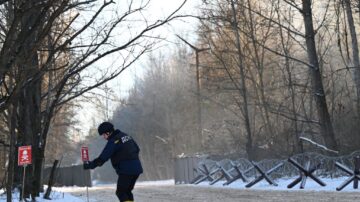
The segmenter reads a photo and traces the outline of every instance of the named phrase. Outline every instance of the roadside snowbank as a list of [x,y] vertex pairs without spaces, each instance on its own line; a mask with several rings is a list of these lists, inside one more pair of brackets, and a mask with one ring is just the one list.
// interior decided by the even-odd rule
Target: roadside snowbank
[[[213,185],[211,185],[207,182],[203,182],[198,185],[185,185],[188,186],[196,186],[204,188],[211,188],[211,187],[223,189],[237,189],[244,190],[248,189],[253,190],[280,191],[291,191],[318,192],[322,191],[333,192],[337,192],[336,187],[340,186],[348,177],[344,177],[340,178],[336,178],[332,179],[328,178],[319,178],[326,183],[325,187],[320,186],[314,181],[310,178],[308,178],[304,189],[299,189],[300,183],[292,189],[288,189],[286,186],[295,180],[295,178],[283,179],[275,180],[278,186],[274,186],[270,185],[264,180],[250,188],[245,188],[246,183],[245,183],[240,180],[238,180],[231,184],[227,186],[223,186],[224,181],[220,181]],[[52,200],[46,200],[41,197],[37,198],[37,202],[86,202],[86,187],[54,187],[51,196]],[[172,187],[176,188],[175,182],[172,178],[172,180],[154,181],[150,181],[138,182],[135,186],[139,189],[145,187],[153,187],[160,186]],[[94,197],[94,192],[102,192],[102,190],[115,190],[117,184],[98,184],[88,189],[90,193],[90,198]],[[360,192],[360,190],[353,189],[352,182],[340,192]],[[3,192],[3,190],[0,190],[0,202],[6,202],[6,196]],[[17,192],[13,194],[13,201],[18,201],[19,197],[19,193]],[[79,193],[83,193],[80,196]],[[80,197],[72,196],[76,195]]]
[[[343,177],[339,178],[319,178],[327,185],[323,187],[318,184],[310,178],[307,179],[306,184],[304,189],[300,189],[300,183],[291,189],[288,189],[287,186],[297,178],[289,178],[285,179],[285,178],[274,181],[279,185],[275,186],[269,184],[264,180],[250,188],[246,188],[245,185],[248,183],[245,183],[240,180],[238,180],[231,184],[227,186],[222,186],[226,181],[220,181],[210,186],[208,182],[203,182],[196,186],[200,186],[204,187],[211,186],[219,188],[223,188],[244,189],[267,190],[293,191],[331,191],[338,192],[335,187],[339,187],[348,177]],[[346,186],[341,192],[346,192],[359,191],[359,189],[353,189],[353,182]]]
[[[56,191],[53,191],[50,196],[50,198],[53,200],[49,200],[43,199],[43,193],[40,194],[40,197],[37,197],[36,200],[38,202],[86,202],[81,199],[77,197],[75,197],[68,193]],[[2,189],[0,192],[0,202],[6,202],[6,195]],[[14,192],[12,195],[12,201],[19,201],[19,192]],[[74,187],[71,189],[75,189],[75,187]]]

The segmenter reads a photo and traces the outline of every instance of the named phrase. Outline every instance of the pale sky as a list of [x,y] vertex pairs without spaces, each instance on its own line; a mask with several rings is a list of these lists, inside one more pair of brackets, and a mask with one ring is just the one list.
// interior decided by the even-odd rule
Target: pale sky
[[[158,46],[172,46],[175,45],[168,42],[169,41],[175,41],[176,37],[174,33],[181,35],[187,33],[191,33],[193,34],[196,27],[196,19],[187,18],[182,20],[177,20],[166,26],[160,28],[156,31],[161,37],[165,37],[167,41],[161,42]],[[149,8],[150,18],[154,19],[163,18],[175,10],[184,1],[180,0],[151,0],[151,4]],[[125,91],[133,86],[133,78],[137,73],[137,76],[141,75],[141,65],[140,63],[144,62],[148,58],[143,57],[136,66],[134,66],[127,70],[115,80],[111,82],[112,86],[114,85],[119,86],[115,83],[121,82],[122,90]],[[195,6],[198,5],[201,0],[188,0],[184,6],[180,11],[180,14],[196,14]],[[158,50],[160,51],[164,51],[164,47]]]
[[[127,91],[134,85],[133,79],[136,77],[141,77],[142,71],[142,67],[146,62],[147,58],[145,55],[136,63],[125,71],[115,79],[106,84],[115,92],[117,97],[126,98]],[[183,37],[190,38],[193,34],[196,27],[196,19],[186,18],[187,19],[177,20],[164,27],[157,30],[154,34],[159,35],[169,41],[175,41],[176,37],[174,33],[181,35],[187,34]],[[95,120],[95,128],[98,123],[102,122],[104,118],[99,116],[95,109],[94,105],[86,103],[81,103],[82,108],[77,111],[76,119],[80,120],[80,125],[75,127],[81,130],[81,135],[87,135],[90,128],[94,125],[93,120]],[[184,1],[180,0],[151,0],[151,3],[146,12],[146,16],[149,21],[165,17],[175,10]],[[201,3],[201,0],[188,0],[183,8],[181,9],[180,14],[197,14],[194,8]],[[170,43],[165,41],[159,44],[162,48],[158,49],[157,51],[167,52],[166,49],[170,49],[176,45]],[[110,109],[110,116],[118,103],[109,101]],[[104,99],[102,103],[106,103]],[[109,64],[113,62],[109,62]]]

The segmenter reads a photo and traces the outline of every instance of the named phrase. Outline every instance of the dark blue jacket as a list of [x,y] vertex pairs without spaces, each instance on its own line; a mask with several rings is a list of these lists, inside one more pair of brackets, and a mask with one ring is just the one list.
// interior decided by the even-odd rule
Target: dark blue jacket
[[124,133],[119,130],[115,130],[110,136],[106,145],[99,157],[94,160],[95,161],[90,162],[90,168],[94,168],[98,166],[102,166],[107,160],[111,159],[111,163],[117,174],[138,175],[142,173],[143,171],[141,163],[139,159],[139,153],[140,149],[132,137]]

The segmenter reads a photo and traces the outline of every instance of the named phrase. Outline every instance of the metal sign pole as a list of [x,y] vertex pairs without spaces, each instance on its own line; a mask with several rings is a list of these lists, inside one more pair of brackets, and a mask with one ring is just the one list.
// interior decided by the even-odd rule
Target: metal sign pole
[[86,188],[86,190],[87,202],[89,202],[89,198],[88,187],[86,177],[86,171],[82,172],[84,173],[83,178],[84,176],[84,181]]
[[[87,163],[89,160],[89,154],[88,147],[82,146],[81,151],[81,156],[83,163]],[[82,172],[85,174],[83,175],[86,188],[87,202],[89,202],[89,198],[88,187],[86,179],[86,172]]]
[[21,201],[24,201],[24,196],[25,186],[25,182],[26,168],[27,165],[25,163],[24,168],[23,177],[22,190],[21,197]]
[[89,202],[89,198],[88,187],[86,179],[86,171],[84,171],[84,176],[83,174],[84,178],[85,186],[86,186],[86,190],[87,202]]
[[87,202],[89,202],[89,195],[88,190],[88,186],[86,184],[87,197]]

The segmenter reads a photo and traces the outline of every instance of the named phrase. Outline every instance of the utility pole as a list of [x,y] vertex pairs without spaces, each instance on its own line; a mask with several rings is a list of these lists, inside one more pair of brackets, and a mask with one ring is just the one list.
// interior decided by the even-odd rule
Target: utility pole
[[199,53],[205,51],[210,50],[210,48],[198,48],[187,41],[178,35],[176,35],[179,39],[188,45],[192,49],[195,51],[196,63],[196,81],[197,105],[197,118],[198,128],[197,126],[198,139],[197,139],[200,143],[200,150],[199,148],[200,152],[202,148],[202,117],[201,98],[201,89],[200,91],[201,86],[200,81],[199,62]]

